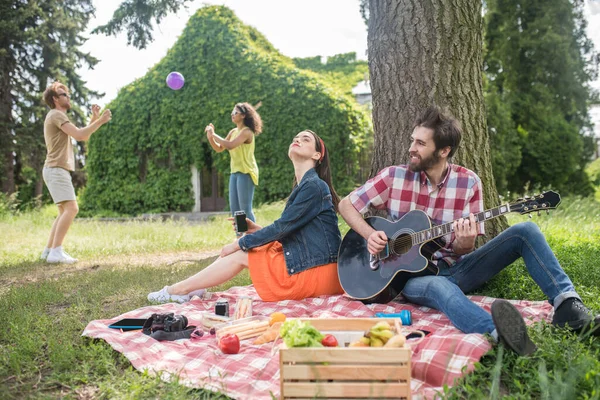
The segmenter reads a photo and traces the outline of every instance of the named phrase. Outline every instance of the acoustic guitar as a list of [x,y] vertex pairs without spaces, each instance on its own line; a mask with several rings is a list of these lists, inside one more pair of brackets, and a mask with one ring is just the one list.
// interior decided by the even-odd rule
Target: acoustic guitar
[[[338,256],[338,274],[341,285],[346,294],[365,303],[386,303],[394,299],[401,291],[409,278],[420,276],[438,274],[438,268],[431,260],[432,255],[445,244],[442,237],[453,232],[453,221],[440,225],[434,225],[424,211],[412,210],[395,222],[379,217],[369,217],[364,220],[377,231],[384,231],[389,241],[382,252],[371,256],[367,249],[367,240],[351,229],[346,234],[341,244]],[[475,214],[475,220],[479,223],[512,212],[524,214],[546,210],[555,209],[561,201],[559,193],[548,191],[533,197],[528,197]]]

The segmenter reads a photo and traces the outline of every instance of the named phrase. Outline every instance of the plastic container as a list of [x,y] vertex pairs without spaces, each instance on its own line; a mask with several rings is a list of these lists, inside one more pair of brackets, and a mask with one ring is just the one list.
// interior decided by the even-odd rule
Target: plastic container
[[252,316],[252,299],[247,296],[243,296],[238,298],[236,302],[234,314],[233,319],[236,320],[241,319],[248,318]]
[[218,325],[226,323],[232,320],[231,319],[230,317],[223,316],[208,312],[203,312],[202,315],[202,321],[201,323],[203,327],[209,329]]

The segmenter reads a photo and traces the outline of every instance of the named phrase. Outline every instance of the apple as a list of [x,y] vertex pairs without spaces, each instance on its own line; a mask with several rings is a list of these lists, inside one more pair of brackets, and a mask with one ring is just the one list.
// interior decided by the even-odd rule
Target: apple
[[335,336],[330,334],[327,334],[322,340],[321,344],[324,346],[329,347],[336,347],[338,346],[338,342]]
[[240,342],[238,336],[235,334],[226,334],[220,338],[218,345],[221,351],[226,354],[238,354],[240,347]]

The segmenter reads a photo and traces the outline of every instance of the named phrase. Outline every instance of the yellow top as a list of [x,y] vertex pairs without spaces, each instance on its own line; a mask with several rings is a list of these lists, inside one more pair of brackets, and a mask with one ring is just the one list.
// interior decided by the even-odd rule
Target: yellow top
[[[251,177],[254,185],[258,186],[259,171],[254,154],[255,144],[255,139],[254,137],[251,143],[244,143],[233,149],[229,150],[231,158],[230,166],[231,170],[231,173],[238,172],[249,174]],[[237,128],[235,128],[229,140],[233,141],[238,136],[240,132]]]

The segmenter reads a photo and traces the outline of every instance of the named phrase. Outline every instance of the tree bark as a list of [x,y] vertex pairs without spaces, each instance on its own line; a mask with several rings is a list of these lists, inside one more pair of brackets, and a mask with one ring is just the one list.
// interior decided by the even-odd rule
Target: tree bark
[[[12,131],[13,124],[12,115],[12,103],[10,73],[13,69],[14,65],[14,61],[6,54],[0,57],[0,154],[1,166],[0,183],[2,192],[9,195],[15,192],[14,161],[14,147]],[[3,40],[0,49],[7,49]]]
[[[448,109],[461,123],[463,130],[462,143],[451,161],[475,171],[482,178],[485,207],[489,208],[500,204],[493,177],[482,84],[482,37],[483,27],[481,0],[369,0],[368,46],[370,75],[373,100],[374,152],[371,168],[371,177],[388,165],[405,164],[408,160],[408,152],[414,119],[424,109],[434,104]],[[497,218],[486,222],[486,232],[489,238],[495,236],[507,226],[505,218]]]

